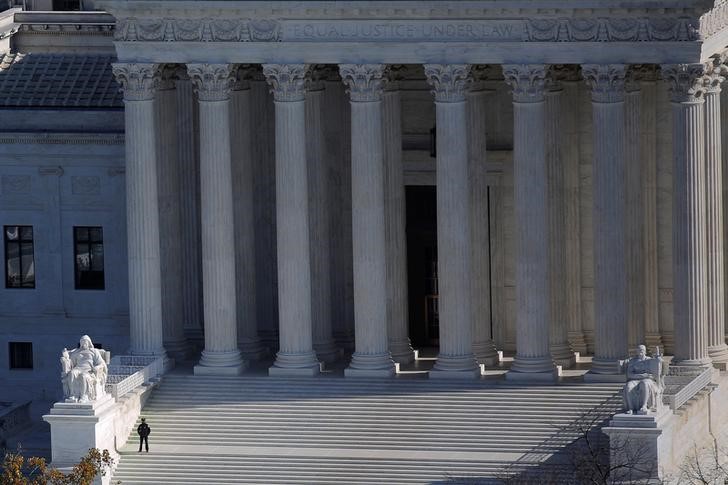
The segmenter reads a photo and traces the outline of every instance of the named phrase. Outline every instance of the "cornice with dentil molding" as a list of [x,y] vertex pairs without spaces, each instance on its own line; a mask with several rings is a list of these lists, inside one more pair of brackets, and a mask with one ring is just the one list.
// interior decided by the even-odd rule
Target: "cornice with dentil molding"
[[387,66],[383,64],[339,64],[339,71],[340,75],[352,102],[372,102],[381,100],[386,80],[386,76]]
[[114,63],[112,66],[112,71],[117,81],[123,88],[125,101],[142,101],[153,100],[155,92],[160,83],[161,76],[159,64],[133,63]]

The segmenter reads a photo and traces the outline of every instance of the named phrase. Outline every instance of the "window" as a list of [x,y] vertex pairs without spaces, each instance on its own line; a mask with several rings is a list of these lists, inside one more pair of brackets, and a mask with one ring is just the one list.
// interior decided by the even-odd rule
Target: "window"
[[103,232],[102,227],[84,227],[74,227],[74,250],[75,272],[75,289],[104,289],[104,265]]
[[10,369],[33,369],[33,359],[32,342],[9,342],[9,349]]
[[34,254],[33,241],[33,226],[4,226],[5,256],[6,280],[6,288],[35,288]]

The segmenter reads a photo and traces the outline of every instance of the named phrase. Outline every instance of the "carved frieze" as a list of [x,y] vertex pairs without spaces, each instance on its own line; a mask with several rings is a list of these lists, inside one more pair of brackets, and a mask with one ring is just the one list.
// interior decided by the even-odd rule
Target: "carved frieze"
[[129,42],[146,41],[255,42],[301,42],[322,41],[329,42],[446,41],[469,42],[594,42],[696,41],[716,29],[713,25],[726,25],[726,20],[716,13],[716,18],[710,17],[710,29],[706,20],[699,21],[695,18],[662,15],[658,17],[592,17],[495,19],[469,20],[465,15],[463,19],[405,19],[401,20],[383,19],[340,20],[306,19],[240,18],[230,17],[184,18],[122,17],[117,20],[115,40]]
[[71,192],[75,195],[97,195],[101,193],[101,182],[99,177],[95,176],[73,176],[71,179]]
[[21,194],[30,193],[31,189],[31,177],[28,175],[2,175],[0,187],[1,185],[2,194]]

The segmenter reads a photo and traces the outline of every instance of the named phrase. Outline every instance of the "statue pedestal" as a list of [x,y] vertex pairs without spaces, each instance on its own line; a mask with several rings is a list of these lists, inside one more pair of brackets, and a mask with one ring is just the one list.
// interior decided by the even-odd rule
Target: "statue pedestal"
[[[43,416],[43,420],[49,423],[51,428],[52,465],[62,471],[66,471],[78,463],[82,457],[86,455],[91,448],[97,448],[102,451],[107,449],[114,460],[118,461],[114,440],[114,419],[116,412],[115,399],[109,395],[105,395],[102,399],[86,403],[60,402],[55,403],[49,414]],[[106,470],[106,475],[97,477],[96,483],[105,485],[110,483],[111,470]]]
[[[610,465],[616,471],[612,483],[618,484],[623,483],[663,483],[660,479],[661,472],[660,459],[660,439],[663,432],[661,426],[670,414],[669,409],[661,406],[658,412],[644,415],[630,414],[617,414],[613,417],[608,426],[601,430],[609,437],[610,445]],[[615,465],[622,465],[622,468],[616,468]]]

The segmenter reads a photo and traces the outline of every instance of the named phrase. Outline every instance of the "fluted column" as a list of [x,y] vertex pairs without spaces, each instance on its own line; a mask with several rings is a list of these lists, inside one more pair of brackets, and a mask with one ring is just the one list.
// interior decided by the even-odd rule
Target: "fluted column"
[[705,110],[706,182],[706,207],[707,271],[707,314],[708,336],[708,352],[713,362],[725,368],[728,361],[728,347],[725,340],[724,251],[723,225],[722,176],[721,112],[720,99],[721,85],[725,79],[726,67],[718,57],[709,66],[710,70],[705,78],[706,92]]
[[559,123],[562,138],[561,151],[564,190],[563,194],[564,216],[563,241],[564,251],[567,256],[564,260],[564,301],[569,343],[575,352],[586,354],[587,349],[582,324],[583,320],[581,294],[581,262],[580,185],[579,126],[579,85],[581,81],[581,74],[578,66],[560,67],[562,92],[561,99],[562,118]]
[[398,83],[403,66],[391,66],[389,73],[389,81],[385,88],[382,104],[384,139],[384,179],[387,287],[387,312],[389,347],[393,360],[401,364],[413,362],[414,352],[409,339],[408,282],[406,236],[406,220],[404,170],[402,160],[402,134],[401,103]]
[[488,98],[494,94],[484,88],[483,83],[487,78],[489,70],[487,66],[473,67],[472,74],[476,82],[466,94],[467,105],[468,153],[470,177],[471,242],[472,258],[471,291],[472,311],[473,353],[478,363],[492,366],[498,364],[498,354],[492,338],[491,312],[490,243],[487,167],[486,121],[488,110]]
[[182,258],[181,235],[181,218],[179,202],[180,193],[180,170],[178,158],[177,127],[177,111],[175,81],[176,66],[168,65],[161,70],[162,76],[156,95],[157,148],[160,246],[161,273],[164,277],[161,281],[162,315],[163,321],[163,340],[165,348],[170,356],[180,360],[184,359],[188,350],[184,332],[182,275],[181,270],[185,263]]
[[230,90],[233,79],[230,64],[188,64],[188,72],[197,93],[199,104],[200,149],[201,226],[204,326],[205,346],[199,364],[195,366],[194,373],[198,375],[237,375],[244,369],[245,365],[237,346],[235,252],[234,217],[230,133]]
[[642,138],[641,125],[641,103],[640,74],[635,68],[631,68],[626,77],[624,106],[625,112],[625,176],[624,180],[625,192],[625,226],[627,321],[628,346],[631,355],[638,345],[644,344],[645,334],[645,293],[644,238],[643,170],[644,164],[640,147]]
[[250,66],[242,66],[234,71],[235,80],[232,85],[231,100],[231,158],[232,164],[235,259],[236,293],[236,312],[238,347],[245,359],[258,360],[266,354],[266,349],[262,344],[258,334],[257,323],[256,274],[254,190],[253,161],[251,142],[252,129],[251,122],[251,92],[249,80],[251,73]]
[[329,201],[328,162],[324,152],[324,128],[322,119],[324,106],[324,76],[328,73],[321,67],[313,72],[308,86],[306,98],[306,148],[309,188],[309,216],[310,244],[315,250],[311,251],[311,284],[313,343],[318,359],[323,362],[331,363],[337,360],[341,354],[340,349],[335,344],[332,334],[331,264],[332,255],[331,251],[329,215],[330,206]]
[[435,97],[437,136],[436,182],[437,186],[437,218],[439,334],[440,348],[436,363],[430,373],[430,377],[478,377],[480,373],[473,351],[471,275],[472,271],[472,258],[469,156],[466,94],[472,79],[470,75],[471,66],[462,64],[425,64],[425,75]]
[[549,282],[551,311],[550,312],[550,351],[554,362],[567,368],[575,365],[575,356],[568,340],[568,325],[566,311],[566,270],[565,266],[567,257],[565,242],[564,179],[564,166],[562,148],[563,137],[561,124],[564,118],[561,104],[563,88],[560,82],[561,71],[552,71],[552,79],[545,93],[545,113],[546,125],[545,129],[546,149],[548,205],[549,217]]
[[548,174],[545,127],[545,101],[544,86],[547,74],[546,66],[538,64],[528,65],[503,65],[505,81],[513,88],[514,126],[514,152],[513,161],[515,198],[514,202],[516,255],[516,337],[517,353],[510,371],[506,375],[506,379],[535,379],[554,380],[556,368],[550,354],[550,328],[551,312],[549,282],[549,218],[547,182]]
[[156,134],[154,95],[160,80],[159,66],[155,64],[119,64],[113,64],[113,73],[124,89],[127,228],[130,340],[130,353],[138,355],[166,355],[163,343],[158,196],[156,152]]
[[351,108],[352,188],[352,219],[354,279],[355,347],[350,365],[345,371],[346,376],[390,376],[394,374],[395,366],[388,348],[386,274],[386,248],[384,194],[384,144],[382,124],[382,97],[385,66],[378,64],[343,64],[338,67],[341,77],[349,92]]
[[674,295],[673,299],[675,334],[675,356],[673,362],[682,365],[704,366],[710,363],[707,347],[707,274],[705,136],[705,90],[703,84],[704,66],[700,64],[662,65],[662,75],[669,87],[673,118],[673,265]]
[[627,329],[628,313],[626,287],[627,283],[625,221],[625,167],[627,154],[625,147],[625,116],[624,87],[627,66],[619,64],[601,65],[582,65],[583,78],[591,88],[594,150],[593,175],[594,306],[595,330],[595,353],[590,371],[584,378],[588,380],[597,381],[624,380],[624,374],[619,372],[618,361],[628,356]]
[[263,64],[263,72],[273,91],[275,104],[276,180],[276,210],[279,307],[279,349],[274,364],[269,370],[269,375],[314,375],[319,372],[320,366],[313,349],[311,301],[311,273],[309,235],[309,205],[307,168],[305,116],[306,80],[310,66],[302,64]]
[[658,245],[657,232],[657,106],[657,69],[653,66],[648,70],[644,70],[641,74],[641,104],[642,110],[641,151],[643,163],[644,245],[644,321],[645,343],[649,349],[662,345],[659,323]]

